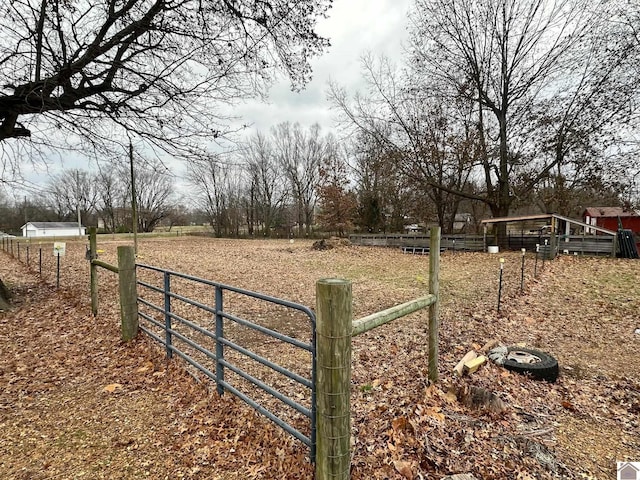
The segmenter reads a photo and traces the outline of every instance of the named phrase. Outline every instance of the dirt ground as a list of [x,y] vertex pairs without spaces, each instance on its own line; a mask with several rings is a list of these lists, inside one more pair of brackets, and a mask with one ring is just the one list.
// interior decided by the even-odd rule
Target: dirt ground
[[[439,479],[451,473],[472,473],[478,478],[615,478],[616,460],[640,461],[640,333],[640,262],[607,258],[563,257],[544,263],[527,254],[522,293],[520,253],[505,253],[504,286],[500,314],[496,311],[499,267],[497,255],[444,252],[441,261],[440,383],[428,385],[426,312],[417,313],[353,339],[352,418],[352,479]],[[95,320],[90,313],[85,242],[68,242],[66,254],[61,260],[60,289],[56,289],[55,266],[49,244],[31,245],[28,268],[23,248],[20,260],[0,251],[0,275],[12,292],[14,308],[0,315],[0,478],[14,479],[313,478],[307,448],[230,394],[218,397],[211,382],[191,373],[180,360],[166,361],[163,350],[143,334],[129,344],[120,342],[115,275],[100,271],[100,312]],[[332,276],[353,281],[354,314],[357,318],[425,294],[428,282],[428,256],[404,255],[399,250],[348,246],[318,252],[306,241],[237,241],[183,237],[142,240],[138,262],[176,270],[314,307],[315,281]],[[548,351],[560,361],[560,378],[554,383],[539,382],[488,363],[470,377],[456,379],[451,370],[465,353],[495,339],[507,345],[520,344]],[[507,407],[499,413],[470,403],[466,394],[472,386],[494,392]],[[117,241],[99,237],[101,259],[115,264]],[[37,249],[43,248],[43,277],[38,276]],[[293,336],[299,326],[289,320],[285,328]]]

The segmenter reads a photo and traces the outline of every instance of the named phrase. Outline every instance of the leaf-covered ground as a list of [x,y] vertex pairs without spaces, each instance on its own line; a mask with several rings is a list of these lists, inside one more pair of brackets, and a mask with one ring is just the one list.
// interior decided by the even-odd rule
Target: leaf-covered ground
[[[451,473],[472,473],[478,478],[615,478],[616,460],[640,460],[640,335],[634,332],[640,325],[640,261],[565,257],[535,265],[533,257],[526,257],[524,291],[520,293],[520,254],[505,253],[504,288],[500,314],[496,312],[499,264],[496,255],[446,252],[442,257],[441,292],[440,384],[427,384],[426,312],[415,314],[353,339],[352,420],[352,479],[438,478]],[[31,245],[29,269],[23,248],[20,261],[0,251],[0,274],[14,295],[14,310],[0,314],[0,479],[135,478],[313,478],[307,448],[228,393],[219,398],[212,383],[188,371],[179,360],[166,361],[162,349],[143,335],[130,344],[120,343],[115,275],[100,270],[100,314],[94,319],[90,313],[85,243],[69,242],[61,263],[60,290],[55,290],[55,266],[49,244]],[[214,240],[181,237],[176,239],[151,239],[141,242],[139,262],[165,267],[313,306],[316,279],[327,277],[349,278],[353,283],[355,317],[360,317],[424,294],[428,281],[428,256],[405,255],[395,250],[351,246],[316,252],[308,242]],[[561,376],[555,384],[534,381],[488,363],[470,377],[457,379],[450,371],[469,349],[479,350],[490,340],[537,347],[559,358]],[[473,386],[495,393],[507,407],[499,413],[475,405],[467,394]],[[115,263],[116,241],[100,237],[101,259]],[[287,333],[295,336],[298,325],[278,317]],[[43,281],[38,278],[37,249],[43,248]],[[257,318],[268,316],[253,305],[243,307]],[[269,345],[282,358],[287,354]]]

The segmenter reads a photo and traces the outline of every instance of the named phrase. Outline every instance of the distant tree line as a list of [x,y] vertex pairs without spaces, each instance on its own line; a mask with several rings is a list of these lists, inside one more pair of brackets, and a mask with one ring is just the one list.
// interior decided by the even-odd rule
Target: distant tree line
[[[170,229],[176,225],[208,225],[217,237],[308,237],[323,234],[345,235],[352,232],[373,233],[396,233],[437,224],[447,233],[458,232],[475,233],[481,219],[491,215],[484,201],[470,199],[442,189],[430,188],[420,176],[424,171],[407,170],[403,153],[370,135],[359,133],[353,141],[340,143],[332,132],[323,134],[318,124],[308,128],[286,122],[273,127],[268,133],[256,132],[233,151],[192,159],[187,168],[188,193],[177,194],[174,179],[163,165],[137,157],[134,169],[136,200],[138,208],[138,232],[151,232],[160,225]],[[108,167],[93,172],[77,169],[65,170],[53,176],[37,195],[14,198],[0,194],[0,230],[16,232],[27,221],[77,221],[79,211],[84,226],[98,226],[102,232],[119,233],[132,231],[131,173],[128,164]],[[563,181],[553,177],[546,178],[517,206],[522,213],[551,211],[578,218],[586,206],[603,205],[635,205],[626,191],[610,179],[592,175],[589,182]],[[472,192],[480,190],[483,186],[470,180],[471,173],[458,169],[458,175],[441,176]],[[465,157],[466,142],[461,143],[457,156]]]
[[273,127],[269,133],[257,132],[239,145],[236,151],[210,156],[189,163],[189,180],[194,189],[193,197],[196,205],[206,216],[217,236],[294,236],[301,237],[310,236],[320,229],[340,234],[351,230],[354,222],[354,209],[350,207],[338,213],[331,202],[337,197],[352,198],[347,172],[342,175],[340,189],[329,191],[329,185],[333,180],[328,173],[331,168],[344,168],[345,155],[333,134],[323,134],[317,124],[306,129],[297,123],[286,122]]
[[[109,168],[100,169],[96,172],[74,169],[65,170],[52,176],[37,194],[12,199],[6,194],[0,195],[0,230],[17,232],[27,221],[78,221],[78,213],[84,226],[98,226],[103,232],[116,233],[129,232],[133,230],[132,217],[131,177],[129,167],[124,165],[113,168],[110,164]],[[176,222],[184,222],[184,208],[178,204],[175,196],[172,177],[159,165],[134,166],[135,189],[138,208],[138,232],[152,232],[162,220],[171,225]]]
[[[95,157],[112,155],[133,137],[156,156],[188,159],[190,196],[180,208],[164,166],[137,162],[136,200],[140,208],[139,231],[151,231],[161,222],[186,221],[184,215],[200,216],[218,236],[307,236],[319,231],[341,235],[351,231],[400,232],[408,225],[439,224],[446,233],[454,230],[462,213],[470,230],[481,218],[519,213],[556,212],[576,218],[587,205],[638,205],[638,103],[640,95],[640,4],[623,0],[415,0],[411,13],[406,54],[397,63],[367,55],[362,62],[367,88],[354,94],[332,83],[328,98],[342,118],[337,134],[323,133],[317,125],[307,128],[286,122],[244,140],[233,151],[213,153],[207,148],[230,128],[215,106],[262,94],[279,72],[287,74],[295,88],[304,85],[310,78],[309,58],[321,53],[329,42],[315,33],[315,25],[331,5],[325,0],[242,2],[213,6],[187,0],[174,2],[101,0],[84,4],[27,0],[0,7],[7,20],[0,69],[7,79],[0,92],[0,183],[12,181],[20,164],[48,154],[51,148],[79,148]],[[100,219],[106,231],[130,230],[130,173],[116,165],[97,172],[67,171],[53,177],[39,197],[0,200],[0,229],[30,219],[30,210],[41,209],[40,218],[75,220],[78,210],[87,223]]]

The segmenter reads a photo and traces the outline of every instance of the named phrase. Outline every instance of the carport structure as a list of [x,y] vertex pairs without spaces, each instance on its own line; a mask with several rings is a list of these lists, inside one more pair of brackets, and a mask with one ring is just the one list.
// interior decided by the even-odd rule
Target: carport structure
[[[553,213],[550,214],[541,214],[491,218],[482,220],[485,248],[488,244],[488,229],[490,225],[501,223],[512,224],[520,224],[521,228],[520,243],[519,248],[531,249],[542,240],[547,239],[553,256],[560,250],[565,253],[572,253],[609,254],[616,257],[617,232],[600,227],[593,226],[578,220]],[[532,235],[528,226],[542,223],[544,227],[538,230],[548,229],[543,236],[541,231]],[[511,246],[508,237],[504,239],[495,239],[498,245]],[[586,235],[587,231],[595,231],[597,235]],[[528,225],[526,236],[524,233],[526,224]]]

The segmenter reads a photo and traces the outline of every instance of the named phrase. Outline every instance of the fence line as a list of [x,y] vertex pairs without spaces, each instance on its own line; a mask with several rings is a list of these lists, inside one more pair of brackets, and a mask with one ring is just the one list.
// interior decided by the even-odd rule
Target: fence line
[[431,228],[429,251],[429,295],[357,320],[352,320],[352,293],[350,281],[337,279],[326,279],[317,281],[316,288],[318,385],[317,390],[318,405],[317,409],[318,437],[316,471],[316,479],[335,479],[346,480],[350,478],[350,396],[351,374],[351,337],[372,329],[428,306],[429,310],[429,353],[429,379],[434,382],[438,381],[439,284],[440,227]]
[[[602,235],[561,235],[549,234],[545,235],[517,234],[509,234],[506,239],[506,244],[509,249],[518,250],[524,248],[532,252],[536,244],[544,245],[546,240],[548,245],[552,246],[553,250],[559,254],[598,255],[615,255],[616,241],[614,236]],[[394,235],[362,234],[354,234],[349,236],[349,240],[355,245],[389,247],[400,247],[407,253],[429,253],[430,235],[414,235],[398,234]],[[450,234],[441,236],[441,248],[453,251],[486,251],[488,245],[484,236],[480,235],[458,234]]]
[[[311,448],[311,457],[316,459],[316,479],[348,478],[350,457],[349,447],[350,409],[349,405],[351,338],[422,308],[429,307],[429,376],[432,381],[437,381],[438,304],[439,232],[434,230],[430,236],[429,294],[408,302],[356,320],[351,319],[351,282],[336,279],[320,280],[316,285],[316,324],[313,312],[306,307],[254,292],[147,265],[136,264],[132,246],[118,246],[118,265],[112,265],[97,259],[95,231],[90,232],[90,247],[87,257],[90,261],[92,274],[92,310],[98,310],[97,269],[102,268],[119,274],[122,331],[123,339],[133,338],[137,332],[139,320],[146,322],[140,329],[165,347],[168,356],[177,355],[216,381],[220,393],[230,391]],[[296,338],[256,324],[227,310],[224,292],[241,295],[246,294],[258,300],[273,301],[284,307],[297,308],[311,319],[311,342],[306,343]],[[226,321],[306,351],[310,354],[311,379],[247,348],[228,336],[224,326]],[[305,434],[291,422],[266,408],[236,387],[226,376],[226,372],[238,376],[309,419],[311,424],[309,435]],[[284,376],[312,392],[309,406],[296,401],[286,392],[281,392],[231,360],[235,358],[245,358]],[[180,292],[171,279],[199,283],[212,288],[215,304],[211,307]],[[201,326],[178,309],[179,305],[201,309],[215,321],[215,328],[209,329]],[[154,271],[162,276],[161,286],[137,277],[136,271]],[[14,244],[13,255],[26,260],[27,250]],[[157,301],[138,294],[138,286],[158,295]],[[522,291],[525,258],[523,253],[519,278]],[[201,355],[213,362],[211,368],[191,354]],[[191,339],[186,333],[187,329],[193,331],[198,339],[205,339],[203,344]],[[3,241],[3,248],[11,249],[12,242]],[[152,309],[158,316],[145,309]]]
[[67,254],[66,249],[58,250],[54,248],[62,243],[66,246],[66,242],[59,242],[53,241],[52,237],[36,240],[29,238],[22,240],[16,237],[4,236],[1,239],[2,250],[25,265],[30,270],[37,269],[38,274],[43,280],[51,273],[57,288],[59,288],[61,283],[62,273],[61,269],[64,265],[64,258]]

